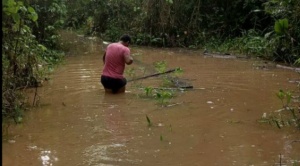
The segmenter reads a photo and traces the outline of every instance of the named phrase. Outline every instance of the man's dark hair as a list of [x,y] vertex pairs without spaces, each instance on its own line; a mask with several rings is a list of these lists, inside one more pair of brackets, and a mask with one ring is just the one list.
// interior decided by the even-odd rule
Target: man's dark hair
[[129,35],[125,34],[121,36],[120,41],[127,42],[131,43],[131,37]]

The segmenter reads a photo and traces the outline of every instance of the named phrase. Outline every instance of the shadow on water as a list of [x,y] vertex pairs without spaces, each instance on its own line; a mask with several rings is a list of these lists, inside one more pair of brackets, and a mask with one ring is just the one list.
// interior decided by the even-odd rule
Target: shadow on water
[[[299,142],[292,142],[300,139],[299,131],[288,127],[280,130],[273,126],[257,123],[263,114],[280,109],[282,105],[275,94],[279,89],[296,90],[298,86],[289,80],[299,79],[299,74],[292,71],[273,68],[260,70],[255,67],[260,61],[237,59],[220,59],[202,56],[200,52],[177,49],[160,49],[136,47],[131,48],[137,63],[127,67],[128,70],[135,71],[136,76],[142,76],[153,73],[153,63],[165,60],[169,68],[181,67],[184,71],[180,78],[189,82],[194,86],[193,90],[176,92],[176,97],[172,99],[170,106],[162,107],[157,101],[140,96],[145,93],[141,87],[153,86],[159,87],[162,81],[162,77],[155,77],[128,83],[126,93],[118,95],[106,94],[99,82],[102,68],[103,47],[100,41],[64,32],[66,37],[65,44],[70,47],[66,63],[57,69],[46,84],[38,89],[39,97],[39,106],[26,113],[23,124],[9,127],[9,134],[10,138],[2,143],[2,165],[7,166],[41,166],[60,166],[73,165],[77,166],[98,165],[201,165],[258,165],[262,166],[279,165],[282,159],[281,165],[288,165],[299,164],[299,155],[300,149]],[[146,116],[151,120],[152,126],[148,126]]]

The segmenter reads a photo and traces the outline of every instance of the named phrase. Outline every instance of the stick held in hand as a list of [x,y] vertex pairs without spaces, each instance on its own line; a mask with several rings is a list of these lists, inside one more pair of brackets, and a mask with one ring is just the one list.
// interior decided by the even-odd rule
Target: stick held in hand
[[152,74],[150,75],[137,78],[130,80],[126,81],[129,82],[138,80],[145,79],[151,77],[159,76],[160,75],[169,73],[174,72],[178,69],[177,68],[175,69],[171,69],[164,72]]

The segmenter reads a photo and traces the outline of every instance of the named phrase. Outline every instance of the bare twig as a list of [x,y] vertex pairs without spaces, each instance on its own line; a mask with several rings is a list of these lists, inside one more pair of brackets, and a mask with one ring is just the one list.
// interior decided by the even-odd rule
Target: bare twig
[[34,97],[33,102],[33,104],[31,105],[35,106],[35,103],[37,94],[38,86],[36,86]]

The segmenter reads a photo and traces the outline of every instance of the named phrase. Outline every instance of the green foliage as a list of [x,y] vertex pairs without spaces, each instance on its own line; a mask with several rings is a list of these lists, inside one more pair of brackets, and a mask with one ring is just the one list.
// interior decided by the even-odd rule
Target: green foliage
[[152,91],[153,93],[153,88],[151,87],[145,87],[144,90],[147,97],[148,97],[152,95],[153,95]]
[[[158,62],[154,62],[154,64],[153,64],[156,71],[160,73],[161,73],[165,72],[167,68],[167,64],[166,61],[156,61]],[[169,76],[168,75],[164,75],[163,78],[163,86],[167,87],[172,85],[172,81],[171,81]],[[176,71],[169,75],[177,76],[181,75],[183,72],[184,71],[180,68],[176,68],[175,70]]]
[[167,63],[164,61],[157,61],[159,62],[155,62],[154,65],[156,71],[162,73],[160,72],[165,72],[167,67]]
[[223,42],[219,42],[221,41],[215,39],[211,41],[210,41],[204,46],[210,50],[216,50],[217,52],[228,53],[230,52],[244,55],[249,56],[256,56],[261,57],[267,59],[271,59],[270,55],[272,55],[273,49],[272,45],[276,42],[271,36],[270,38],[271,33],[266,34],[264,35],[263,36],[261,32],[259,32],[252,30],[248,30],[250,31],[245,31],[241,37],[239,37],[232,39],[228,39]]
[[168,3],[173,4],[173,0],[166,0]]
[[66,26],[74,28],[84,28],[87,34],[96,34],[109,41],[117,41],[121,34],[126,33],[131,35],[135,44],[165,47],[209,48],[214,51],[242,53],[251,56],[257,56],[271,60],[293,64],[299,57],[300,23],[299,19],[300,15],[300,1],[296,0],[268,0],[264,1],[250,0],[245,1],[241,0],[227,1],[217,0],[213,1],[201,0],[193,0],[189,1],[177,0],[138,0],[134,1],[130,0],[121,1],[115,0],[98,0],[90,1],[80,0],[78,1],[67,1],[68,11]]
[[[2,119],[11,118],[17,123],[22,121],[23,112],[26,108],[26,101],[23,94],[23,90],[29,87],[35,87],[39,86],[41,81],[48,72],[48,68],[55,64],[62,56],[62,54],[47,47],[47,41],[43,42],[34,34],[42,34],[35,31],[37,26],[41,27],[40,23],[45,24],[46,20],[39,21],[44,17],[40,17],[39,9],[37,9],[35,4],[31,5],[27,2],[12,0],[3,0],[2,23],[2,31],[3,35],[2,42]],[[55,30],[54,25],[48,25],[49,30]]]
[[176,67],[174,74],[175,76],[179,76],[183,74],[184,72],[184,70],[182,68],[178,67],[177,69]]
[[279,35],[283,35],[283,34],[287,33],[288,29],[288,20],[286,19],[281,19],[277,21],[276,20],[274,28],[275,32]]
[[13,0],[7,0],[9,1],[4,1],[3,10],[2,30],[3,34],[2,52],[3,68],[3,89],[10,88],[16,88],[30,84],[35,83],[31,81],[39,76],[36,75],[38,69],[37,65],[40,61],[38,55],[44,52],[43,47],[35,40],[35,36],[32,33],[32,29],[28,25],[28,24],[36,22],[36,14],[33,8],[29,7],[28,8],[20,1],[16,2]]
[[159,103],[160,105],[165,106],[170,102],[170,98],[171,100],[174,96],[174,94],[172,90],[168,90],[160,89],[161,90],[157,90],[156,93],[155,97]]
[[20,26],[22,19],[22,18],[26,18],[30,20],[36,22],[38,18],[37,14],[33,8],[29,6],[28,8],[25,7],[23,2],[22,1],[8,0],[3,0],[3,11],[7,16],[11,16],[15,24],[14,26],[13,26],[15,30]]
[[279,90],[278,94],[277,92],[276,95],[281,101],[283,106],[283,107],[287,107],[291,102],[292,96],[291,92],[284,92],[283,90]]
[[[163,78],[163,84],[161,88],[155,88],[148,86],[143,88],[144,92],[144,97],[155,99],[156,99],[158,103],[162,106],[166,106],[175,95],[176,87],[175,89],[169,88],[171,89],[166,88],[169,87],[173,85],[169,77],[165,75]],[[166,71],[167,67],[167,63],[164,61],[158,61],[154,63],[154,66],[155,70],[161,73]],[[180,68],[176,68],[174,73],[172,74],[177,75],[184,73],[182,72],[184,71]]]
[[65,58],[65,53],[61,51],[57,50],[52,50],[49,49],[45,50],[41,56],[42,60],[46,62],[45,65],[48,66],[48,69],[51,68],[56,65],[63,61],[64,56]]
[[132,78],[134,78],[136,75],[136,69],[134,68],[128,68],[130,69],[126,69],[125,72],[126,74]]
[[300,66],[300,58],[298,58],[295,62],[294,64],[297,66]]
[[122,29],[117,27],[118,26],[111,25],[107,27],[109,28],[105,31],[105,36],[102,38],[105,40],[114,42],[119,40],[120,37],[122,33]]
[[282,1],[276,0],[270,0],[264,3],[265,11],[267,13],[273,18],[274,22],[274,30],[278,36],[272,36],[277,40],[274,44],[274,52],[273,56],[275,61],[279,61],[284,62],[290,64],[295,64],[296,59],[299,59],[300,51],[299,38],[300,40],[300,29],[298,28],[300,25],[300,20],[298,19],[300,16],[299,11],[300,13],[300,1],[296,0],[286,0]]
[[143,88],[144,94],[145,95],[140,95],[140,97],[143,97],[151,99],[155,99],[160,106],[166,106],[169,102],[170,104],[170,100],[175,97],[175,91],[172,89],[159,88],[155,88],[148,86]]
[[[267,117],[266,112],[263,116],[259,121],[260,122],[264,123],[268,123],[272,125],[274,125],[280,129],[281,128],[285,126],[294,126],[299,129],[300,129],[300,115],[299,108],[296,107],[298,106],[293,106],[291,102],[292,100],[292,93],[288,91],[286,92],[282,90],[278,90],[280,91],[276,93],[276,96],[281,100],[283,107],[283,108],[277,111],[273,112],[271,112]],[[297,110],[298,108],[298,112]]]
[[39,42],[40,43],[51,49],[58,49],[59,47],[58,42],[59,36],[57,32],[57,29],[62,28],[65,23],[65,19],[67,12],[66,3],[65,5],[65,0],[52,0],[48,1],[38,0],[34,0],[29,4],[32,6],[39,16],[39,18],[36,25],[32,25],[33,33],[36,37],[36,38]]

